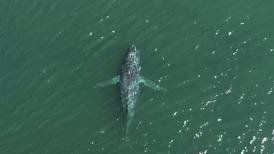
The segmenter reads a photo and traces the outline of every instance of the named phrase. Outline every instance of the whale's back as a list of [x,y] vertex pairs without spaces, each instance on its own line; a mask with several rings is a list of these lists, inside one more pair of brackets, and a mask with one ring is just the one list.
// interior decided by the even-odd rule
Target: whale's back
[[122,66],[120,78],[120,84],[121,98],[123,105],[123,109],[124,111],[127,115],[127,127],[129,126],[131,122],[134,115],[134,109],[136,105],[137,99],[138,93],[139,95],[139,85],[140,69],[139,60],[140,58],[135,46],[131,46],[125,57],[124,62]]

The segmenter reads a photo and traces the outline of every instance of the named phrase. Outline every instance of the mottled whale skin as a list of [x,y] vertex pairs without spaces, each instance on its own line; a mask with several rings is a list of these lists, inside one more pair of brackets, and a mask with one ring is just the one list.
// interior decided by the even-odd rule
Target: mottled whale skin
[[120,87],[121,99],[123,107],[123,110],[126,115],[127,120],[126,129],[126,139],[129,129],[130,125],[133,119],[135,113],[135,109],[139,92],[140,86],[141,83],[148,87],[149,87],[155,90],[161,90],[166,91],[166,89],[162,88],[158,85],[147,79],[146,79],[140,75],[141,70],[140,61],[140,53],[137,49],[135,45],[130,45],[124,59],[121,69],[120,75],[116,76],[110,80],[98,84],[94,87],[103,87],[109,85],[115,84],[119,84]]
[[140,64],[140,54],[135,45],[131,45],[129,48],[124,60],[124,62],[122,66],[120,78],[120,86],[121,98],[124,112],[127,114],[127,128],[126,130],[127,132],[132,121],[133,117],[135,113],[135,107],[136,105],[139,92],[139,84],[141,79],[140,74],[141,69]]

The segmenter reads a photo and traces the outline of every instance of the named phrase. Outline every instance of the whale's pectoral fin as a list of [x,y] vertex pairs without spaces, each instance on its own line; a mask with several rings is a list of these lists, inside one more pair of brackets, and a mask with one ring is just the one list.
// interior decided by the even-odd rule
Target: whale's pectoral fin
[[118,76],[120,75],[116,76],[113,78],[109,80],[99,83],[98,84],[94,86],[94,88],[103,87],[116,84],[120,81],[120,76]]
[[160,85],[155,84],[154,82],[144,78],[145,77],[140,77],[139,79],[139,83],[142,83],[146,86],[158,91],[162,90],[163,91],[167,91],[167,89],[159,86]]

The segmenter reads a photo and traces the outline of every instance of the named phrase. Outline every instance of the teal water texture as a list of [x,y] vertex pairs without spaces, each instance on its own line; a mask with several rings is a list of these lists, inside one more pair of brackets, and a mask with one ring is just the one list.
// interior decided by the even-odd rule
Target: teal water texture
[[[83,0],[75,1],[49,0],[45,1],[29,0],[1,0],[0,6],[0,153],[7,154],[102,154],[117,153],[198,154],[213,154],[256,153],[273,154],[274,150],[274,92],[274,30],[273,1],[249,0],[245,1],[229,0],[221,1],[217,0],[207,1],[173,0],[169,1],[153,0],[148,1],[140,0]],[[123,140],[124,119],[118,86],[113,86],[96,89],[92,87],[102,81],[107,80],[119,73],[124,54],[131,43],[136,45],[141,54],[142,75],[168,89],[167,92],[157,92],[143,86],[139,95],[128,143]]]

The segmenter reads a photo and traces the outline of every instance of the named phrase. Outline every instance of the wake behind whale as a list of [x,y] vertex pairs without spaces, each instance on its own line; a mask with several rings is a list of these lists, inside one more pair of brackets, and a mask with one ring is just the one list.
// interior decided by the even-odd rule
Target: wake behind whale
[[142,84],[155,90],[161,90],[166,91],[166,89],[161,87],[158,85],[147,79],[146,79],[140,75],[141,68],[140,63],[140,54],[135,45],[130,45],[126,54],[125,57],[124,61],[122,65],[120,75],[115,76],[115,77],[110,80],[97,84],[96,87],[102,87],[110,85],[119,84],[120,88],[121,99],[123,108],[123,111],[126,115],[127,122],[126,127],[126,140],[128,140],[128,132],[134,116],[137,99],[139,94],[140,84]]

